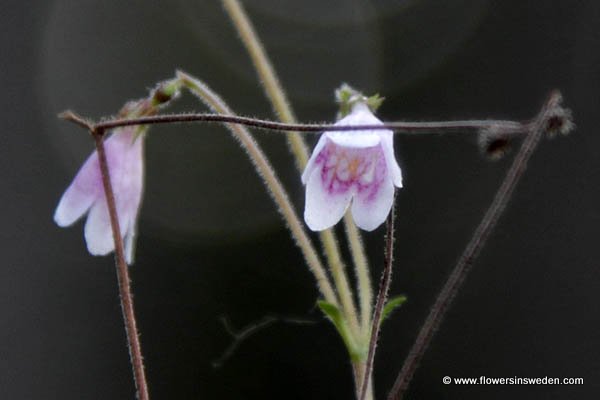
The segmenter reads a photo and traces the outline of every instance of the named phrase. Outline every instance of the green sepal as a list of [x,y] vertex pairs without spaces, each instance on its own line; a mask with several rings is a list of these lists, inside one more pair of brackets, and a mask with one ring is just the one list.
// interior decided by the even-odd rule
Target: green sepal
[[348,115],[351,111],[353,104],[352,98],[360,94],[344,82],[339,88],[335,90],[335,97],[336,101],[339,105],[339,118],[342,118]]
[[380,325],[391,315],[391,313],[401,306],[407,299],[407,297],[403,295],[399,295],[392,298],[388,300],[388,302],[384,305],[381,316]]
[[365,356],[364,351],[360,351],[349,329],[348,324],[340,309],[336,305],[323,300],[318,300],[317,305],[325,315],[333,324],[341,337],[344,343],[352,361],[358,361],[363,360]]
[[339,88],[335,90],[335,99],[339,106],[338,118],[343,118],[349,114],[356,103],[365,103],[374,114],[383,102],[385,99],[377,94],[367,97],[344,82]]
[[379,108],[382,104],[385,99],[386,98],[382,97],[377,93],[372,96],[368,97],[366,102],[372,112],[375,113]]

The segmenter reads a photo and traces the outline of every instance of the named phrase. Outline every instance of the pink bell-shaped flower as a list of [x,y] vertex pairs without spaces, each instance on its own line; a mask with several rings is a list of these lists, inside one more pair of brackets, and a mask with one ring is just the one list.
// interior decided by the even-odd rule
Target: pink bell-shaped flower
[[[385,221],[390,211],[394,198],[394,187],[402,188],[402,174],[394,155],[393,142],[393,132],[389,130],[360,130],[356,131],[329,131],[322,134],[308,162],[301,181],[306,185],[306,196],[304,218],[310,230],[319,231],[332,227],[342,218],[350,204],[353,218],[359,228],[369,231],[374,230]],[[351,112],[335,124],[339,126],[352,125],[378,125],[383,123],[376,118],[364,102],[358,102],[353,105]]]
[[[105,141],[105,148],[110,175],[114,193],[121,234],[124,240],[126,260],[129,265],[133,262],[137,219],[142,196],[144,168],[143,157],[143,147],[144,135],[137,133],[136,127],[125,127],[114,131],[112,135]],[[88,213],[84,234],[88,250],[93,255],[105,255],[115,250],[106,198],[103,187],[97,152],[95,150],[85,162],[63,195],[55,211],[54,220],[60,227],[66,227],[74,223],[85,214]]]

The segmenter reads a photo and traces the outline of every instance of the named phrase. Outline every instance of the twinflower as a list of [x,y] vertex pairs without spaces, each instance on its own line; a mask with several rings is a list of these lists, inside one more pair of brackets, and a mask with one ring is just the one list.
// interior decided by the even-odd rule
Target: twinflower
[[[130,265],[133,261],[137,221],[143,191],[144,167],[143,146],[148,126],[128,126],[114,129],[111,136],[104,143],[105,151],[121,234],[124,241],[126,262]],[[97,151],[93,151],[76,175],[71,184],[63,194],[55,211],[54,220],[60,227],[68,227],[87,213],[88,217],[85,225],[84,234],[88,250],[93,255],[106,255],[114,250],[114,242],[107,202],[105,195]],[[179,95],[181,81],[177,78],[158,83],[147,98],[131,101],[125,104],[118,114],[118,118],[133,118],[154,115]]]
[[[358,130],[354,131],[329,131],[322,134],[308,162],[301,181],[306,185],[306,196],[304,218],[311,231],[319,231],[332,227],[342,218],[349,206],[355,223],[360,228],[371,232],[385,221],[393,203],[395,187],[402,188],[402,176],[400,168],[395,158],[393,146],[393,132],[389,130]],[[375,117],[365,102],[359,101],[352,105],[350,113],[334,125],[340,126],[353,125],[383,125],[381,121]]]
[[[143,147],[144,135],[137,134],[137,127],[127,127],[115,130],[111,136],[105,141],[105,148],[111,181],[115,197],[116,207],[121,233],[124,240],[126,260],[129,265],[133,262],[133,258],[137,220],[142,195],[144,170],[143,155]],[[55,211],[54,220],[61,227],[70,226],[88,212],[84,232],[88,250],[92,255],[106,255],[114,250],[114,244],[106,199],[99,164],[98,155],[95,150],[87,159],[62,197]]]

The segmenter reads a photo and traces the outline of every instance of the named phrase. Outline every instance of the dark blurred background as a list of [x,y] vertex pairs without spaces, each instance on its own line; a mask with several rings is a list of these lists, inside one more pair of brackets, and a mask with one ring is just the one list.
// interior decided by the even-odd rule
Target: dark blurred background
[[[509,207],[428,350],[409,390],[410,399],[592,399],[600,393],[600,329],[598,241],[600,237],[599,178],[600,1],[376,0],[244,1],[301,121],[332,121],[336,113],[332,92],[342,81],[387,98],[379,113],[383,120],[422,120],[490,117],[520,119],[532,117],[552,88],[561,89],[578,127],[572,136],[543,141]],[[0,271],[0,399],[132,399],[134,392],[111,257],[91,257],[86,253],[81,224],[62,230],[52,222],[53,208],[92,146],[85,132],[55,118],[66,107],[95,118],[115,113],[126,100],[145,96],[147,89],[181,68],[209,83],[240,114],[273,118],[248,58],[218,1],[202,0],[109,2],[96,0],[22,2],[7,0],[2,3],[0,26],[2,47],[0,172],[3,265]],[[140,219],[137,260],[131,271],[152,398],[265,399],[352,399],[351,369],[339,337],[314,307],[317,294],[314,282],[243,151],[221,126],[155,126],[148,139],[146,192]],[[376,397],[384,399],[435,296],[490,201],[512,157],[493,163],[478,154],[475,137],[396,138],[396,149],[405,177],[405,188],[399,192],[394,294],[405,293],[410,301],[385,324],[376,361]],[[316,324],[300,325],[278,322],[249,338],[219,370],[211,366],[232,341],[219,319],[224,315],[238,328],[267,315],[311,319]],[[584,377],[584,386],[443,386],[445,377]],[[304,193],[281,135],[257,133],[301,211]],[[384,234],[381,229],[366,236],[374,274],[380,275]],[[187,95],[173,110],[204,110]]]

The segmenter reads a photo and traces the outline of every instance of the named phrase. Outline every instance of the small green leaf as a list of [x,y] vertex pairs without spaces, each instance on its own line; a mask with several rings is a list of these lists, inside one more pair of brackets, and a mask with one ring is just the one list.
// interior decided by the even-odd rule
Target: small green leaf
[[323,300],[318,300],[317,303],[318,306],[321,310],[333,323],[339,331],[338,326],[345,323],[341,312],[337,306],[333,304]]
[[383,308],[381,316],[381,320],[380,324],[390,316],[393,311],[394,311],[404,303],[407,299],[407,297],[403,295],[399,295],[394,297],[389,300],[388,301]]
[[318,299],[317,304],[321,310],[332,322],[342,339],[349,353],[351,359],[354,361],[362,360],[365,356],[364,351],[360,351],[348,327],[347,322],[339,308],[334,304]]

